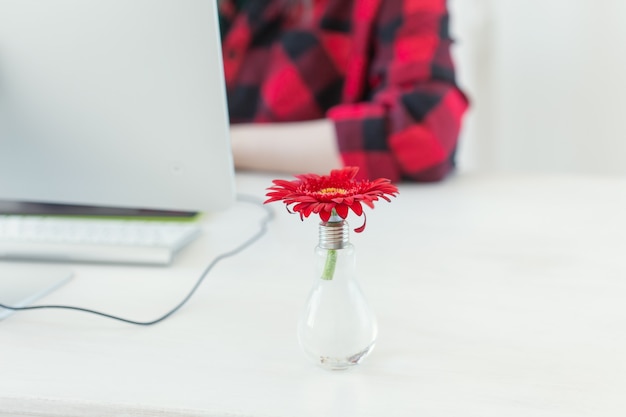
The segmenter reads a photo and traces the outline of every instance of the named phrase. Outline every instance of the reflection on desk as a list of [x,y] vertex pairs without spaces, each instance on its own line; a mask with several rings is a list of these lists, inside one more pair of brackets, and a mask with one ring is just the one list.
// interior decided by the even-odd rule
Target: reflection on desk
[[[138,416],[469,416],[626,416],[626,379],[625,282],[626,178],[566,176],[481,176],[463,175],[438,184],[400,184],[400,196],[391,204],[381,204],[369,214],[366,232],[351,237],[359,252],[358,267],[362,288],[377,313],[381,333],[375,350],[362,366],[347,372],[327,372],[309,364],[297,347],[295,325],[311,283],[312,250],[316,243],[316,220],[304,221],[280,211],[263,241],[217,266],[191,302],[172,318],[154,327],[140,328],[72,312],[42,311],[17,313],[0,324],[0,415],[73,416],[119,415]],[[170,268],[74,265],[75,279],[42,301],[85,306],[142,320],[155,317],[182,298],[213,255],[231,248],[254,231],[264,212],[250,205],[237,205],[233,210],[206,218],[204,237],[185,250]],[[239,174],[239,191],[262,196],[272,177]]]

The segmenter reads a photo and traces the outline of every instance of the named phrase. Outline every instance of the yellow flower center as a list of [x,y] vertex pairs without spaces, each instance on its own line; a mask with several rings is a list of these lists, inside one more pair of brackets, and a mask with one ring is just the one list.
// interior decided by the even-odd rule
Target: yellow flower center
[[325,188],[318,191],[321,194],[345,194],[348,192],[344,189],[340,188],[328,187],[329,188]]

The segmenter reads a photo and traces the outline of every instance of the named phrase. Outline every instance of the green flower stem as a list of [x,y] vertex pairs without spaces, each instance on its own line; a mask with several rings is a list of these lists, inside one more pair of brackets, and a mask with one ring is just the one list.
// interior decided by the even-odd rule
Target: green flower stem
[[335,272],[337,257],[337,251],[334,249],[328,249],[325,263],[321,278],[325,280],[332,280]]
[[[325,280],[331,280],[333,279],[336,267],[337,255],[337,251],[334,249],[328,249],[325,263],[321,278]],[[331,212],[331,216],[329,221],[338,221],[339,217],[334,207]]]

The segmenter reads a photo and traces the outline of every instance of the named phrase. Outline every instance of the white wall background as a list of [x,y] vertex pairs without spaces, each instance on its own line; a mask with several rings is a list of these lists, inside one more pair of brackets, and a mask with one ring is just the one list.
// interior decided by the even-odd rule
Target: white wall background
[[576,172],[602,174],[626,174],[626,0],[449,0],[453,35],[456,40],[454,52],[460,83],[472,100],[472,107],[464,126],[459,158],[460,170],[534,171],[539,172]]

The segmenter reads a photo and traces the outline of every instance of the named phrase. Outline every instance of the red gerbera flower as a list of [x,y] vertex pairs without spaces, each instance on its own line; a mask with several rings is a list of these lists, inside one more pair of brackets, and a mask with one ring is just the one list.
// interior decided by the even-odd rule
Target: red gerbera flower
[[[388,179],[382,178],[371,181],[367,180],[354,180],[358,171],[358,167],[347,167],[342,169],[332,170],[330,175],[304,174],[296,176],[297,180],[289,181],[277,179],[272,181],[274,185],[268,188],[267,199],[265,203],[280,201],[284,202],[288,210],[299,213],[302,220],[312,214],[319,214],[321,220],[327,222],[334,213],[345,220],[350,210],[358,216],[364,214],[362,204],[374,209],[374,202],[381,198],[389,202],[391,196],[395,197],[399,190]],[[365,229],[365,220],[363,225],[354,231],[361,232]]]

